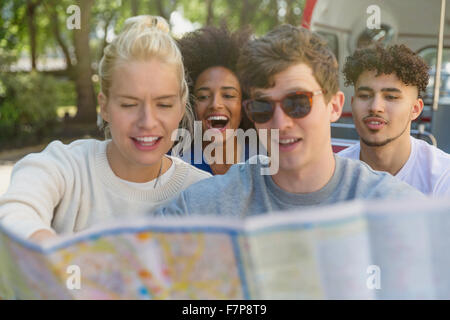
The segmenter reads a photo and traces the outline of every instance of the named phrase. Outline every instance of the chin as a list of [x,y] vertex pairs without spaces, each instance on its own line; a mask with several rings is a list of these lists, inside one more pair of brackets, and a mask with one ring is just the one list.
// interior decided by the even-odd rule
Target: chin
[[136,153],[130,153],[129,157],[133,159],[134,161],[135,162],[144,165],[151,165],[159,162],[163,156],[167,152],[162,152],[161,149],[157,148],[160,150],[144,151],[139,151]]
[[385,138],[383,139],[370,139],[361,138],[362,142],[366,145],[370,147],[380,147],[385,145],[389,143],[390,141],[390,140]]
[[159,164],[161,160],[161,158],[152,157],[150,158],[143,158],[135,159],[135,163],[139,164],[139,165],[144,167],[149,166],[156,165],[154,164]]
[[302,163],[297,156],[295,159],[294,157],[290,157],[288,158],[280,159],[279,164],[279,170],[282,171],[293,171],[301,169],[303,164]]

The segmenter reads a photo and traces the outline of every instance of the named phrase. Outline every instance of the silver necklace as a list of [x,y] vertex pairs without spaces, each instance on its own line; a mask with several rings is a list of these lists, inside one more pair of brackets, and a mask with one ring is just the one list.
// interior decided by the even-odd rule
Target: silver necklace
[[156,187],[156,186],[159,180],[159,178],[161,174],[163,164],[163,160],[162,158],[161,163],[158,175],[155,182],[154,187],[155,189]]

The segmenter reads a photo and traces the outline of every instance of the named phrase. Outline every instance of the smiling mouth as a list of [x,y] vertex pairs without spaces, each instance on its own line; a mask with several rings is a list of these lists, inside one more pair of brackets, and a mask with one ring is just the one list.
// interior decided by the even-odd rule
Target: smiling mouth
[[368,121],[365,123],[373,125],[379,125],[385,122],[379,121]]
[[285,146],[290,145],[294,143],[298,142],[302,139],[298,138],[291,138],[287,139],[281,139],[279,140],[279,144]]
[[227,125],[229,122],[229,118],[225,116],[210,116],[206,119],[207,127],[209,128],[220,129],[224,129]]
[[363,120],[368,129],[372,131],[377,131],[383,128],[387,123],[384,119],[379,118],[375,117],[369,117]]
[[146,147],[152,146],[159,142],[162,138],[163,137],[132,137],[133,140],[143,146]]

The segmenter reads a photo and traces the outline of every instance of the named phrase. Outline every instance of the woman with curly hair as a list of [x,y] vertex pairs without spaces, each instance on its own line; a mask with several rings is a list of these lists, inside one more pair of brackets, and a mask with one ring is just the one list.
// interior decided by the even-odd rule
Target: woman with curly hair
[[[236,66],[240,50],[249,38],[249,32],[245,31],[232,33],[225,27],[218,28],[209,26],[189,33],[182,38],[178,42],[190,81],[191,100],[197,120],[202,124],[202,132],[209,130],[213,135],[212,141],[202,141],[202,158],[194,156],[194,146],[182,156],[184,160],[189,161],[195,166],[213,174],[225,174],[233,164],[247,160],[248,156],[248,148],[233,134],[236,129],[246,130],[252,126],[242,110],[243,93],[237,75]],[[203,135],[197,135],[193,138],[199,143]],[[212,161],[208,158],[206,150],[211,150]],[[214,152],[218,150],[222,150],[222,156]]]

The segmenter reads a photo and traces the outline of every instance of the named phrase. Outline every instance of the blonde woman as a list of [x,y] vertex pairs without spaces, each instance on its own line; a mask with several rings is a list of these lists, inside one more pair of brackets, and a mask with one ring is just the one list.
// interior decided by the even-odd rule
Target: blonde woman
[[127,20],[123,31],[105,50],[99,69],[101,81],[101,91],[98,97],[102,116],[111,139],[100,141],[91,139],[81,140],[65,145],[58,141],[53,142],[41,153],[28,155],[16,164],[13,170],[9,189],[0,199],[0,224],[20,236],[41,242],[60,233],[76,232],[117,217],[141,216],[169,200],[191,184],[211,176],[177,158],[165,155],[173,144],[171,136],[181,123],[188,124],[191,112],[187,109],[188,89],[185,79],[181,55],[174,40],[170,37],[168,23],[162,17],[138,16]]

